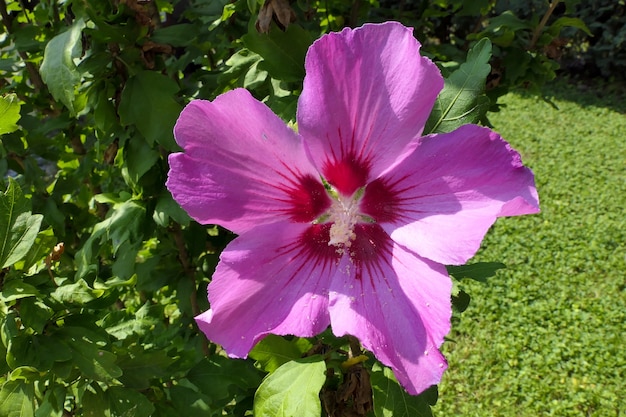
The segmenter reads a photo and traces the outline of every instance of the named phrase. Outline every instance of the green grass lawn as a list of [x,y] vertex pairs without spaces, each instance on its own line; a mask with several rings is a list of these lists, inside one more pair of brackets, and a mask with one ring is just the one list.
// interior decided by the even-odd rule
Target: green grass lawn
[[454,324],[450,339],[443,347],[451,365],[441,384],[439,401],[435,409],[435,416],[626,416],[626,98],[601,87],[583,88],[558,82],[545,90],[558,109],[532,96],[510,94],[501,99],[506,108],[490,117],[494,126],[522,155],[523,160],[535,173],[543,212],[539,215],[500,219],[486,239],[475,261],[502,261],[508,266],[485,284],[464,281],[464,288],[473,297],[470,306]]

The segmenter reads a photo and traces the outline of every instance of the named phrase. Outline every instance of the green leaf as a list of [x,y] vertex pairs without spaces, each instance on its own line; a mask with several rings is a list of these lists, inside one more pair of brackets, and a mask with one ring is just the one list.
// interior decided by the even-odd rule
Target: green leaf
[[109,399],[97,384],[92,384],[93,391],[87,390],[83,396],[82,401],[83,415],[86,417],[111,417],[110,410],[111,405]]
[[150,417],[155,410],[154,406],[145,396],[134,390],[119,386],[117,387],[111,387],[105,392],[110,400],[112,415],[116,416],[141,417]]
[[122,125],[135,125],[139,131],[146,139],[151,147],[155,141],[167,149],[172,151],[178,149],[173,137],[173,127],[182,109],[174,98],[179,89],[177,84],[171,79],[159,73],[151,71],[141,71],[128,80],[122,92],[120,104],[118,111]]
[[195,34],[200,32],[200,28],[196,25],[188,23],[184,23],[166,27],[162,27],[155,30],[153,34],[150,38],[151,41],[156,43],[167,44],[177,47],[183,47],[192,43],[197,36]]
[[376,417],[432,417],[432,411],[428,402],[423,394],[419,396],[411,396],[404,390],[396,380],[391,369],[384,367],[382,370],[374,368],[371,374],[371,381],[373,393],[374,409],[374,413]]
[[170,219],[184,226],[188,225],[191,219],[187,213],[183,210],[177,202],[175,202],[169,192],[165,192],[158,199],[153,215],[153,219],[160,227],[168,227]]
[[247,0],[247,5],[251,15],[255,15],[258,7],[257,0]]
[[31,383],[39,380],[43,374],[46,374],[39,371],[35,368],[31,366],[21,366],[11,371],[11,372],[7,379],[13,381],[19,380]]
[[119,367],[123,370],[123,375],[118,378],[127,388],[142,390],[150,388],[150,381],[156,378],[164,377],[169,374],[165,371],[175,360],[168,356],[164,350],[149,351],[145,351],[143,347],[137,347],[126,355],[119,358],[118,363]]
[[453,307],[460,313],[464,312],[470,304],[471,298],[468,293],[467,293],[457,286],[453,286],[453,290],[451,299]]
[[135,184],[158,160],[160,155],[157,151],[153,150],[151,146],[144,140],[140,137],[130,139],[125,148],[125,161],[131,179]]
[[584,21],[578,18],[571,17],[567,17],[563,16],[555,20],[546,30],[550,32],[555,36],[559,35],[561,30],[565,27],[573,27],[580,30],[584,31],[587,35],[592,36],[593,35],[587,26]]
[[33,385],[20,380],[9,380],[3,384],[0,393],[0,416],[5,417],[34,417],[35,409],[35,397]]
[[58,385],[45,391],[44,397],[41,401],[35,413],[35,417],[61,417],[63,416],[66,393],[65,387],[59,386]]
[[65,284],[56,288],[50,295],[52,299],[64,305],[82,305],[101,297],[104,295],[105,291],[101,289],[91,289],[83,279],[79,279],[76,283]]
[[489,32],[493,32],[495,33],[504,29],[508,29],[513,31],[526,30],[532,30],[533,26],[530,21],[518,18],[512,11],[508,10],[501,14],[490,19],[486,28],[481,34],[484,34]]
[[12,265],[25,257],[36,239],[43,217],[42,215],[32,215],[30,211],[30,203],[23,195],[21,189],[15,180],[9,177],[9,184],[5,193],[0,193],[0,270]]
[[20,104],[15,94],[8,94],[8,95],[0,97],[0,135],[16,131],[20,127],[16,124],[20,117]]
[[306,358],[288,362],[284,364],[263,380],[255,395],[254,404],[254,416],[259,417],[290,417],[294,416],[305,417],[319,417],[322,411],[319,397],[319,393],[325,381],[326,364],[321,356],[317,355]]
[[40,71],[43,80],[47,85],[51,94],[56,100],[60,101],[70,110],[71,114],[76,114],[74,104],[76,97],[75,90],[80,81],[81,77],[73,60],[82,54],[81,34],[85,24],[83,20],[79,19],[66,31],[52,38],[45,47],[44,56]]
[[116,355],[101,348],[89,330],[81,327],[73,327],[65,326],[56,333],[63,337],[62,341],[71,351],[73,355],[72,362],[82,373],[84,377],[98,381],[109,382],[122,375],[122,371],[116,364]]
[[481,282],[485,282],[487,278],[494,276],[497,271],[507,267],[503,263],[495,262],[480,262],[477,263],[459,266],[446,266],[448,273],[458,280],[465,278],[469,278]]
[[97,271],[97,266],[92,264],[92,260],[97,250],[96,245],[105,239],[112,240],[114,253],[116,253],[122,244],[127,241],[134,243],[140,242],[141,229],[146,209],[135,200],[129,200],[119,204],[116,204],[110,212],[110,217],[95,225],[92,234],[80,250],[76,254],[77,271],[76,278],[84,278],[88,273]]
[[269,373],[273,372],[279,367],[285,363],[302,357],[302,354],[309,350],[312,345],[305,339],[295,338],[289,341],[282,337],[270,334],[260,341],[252,350],[249,354],[249,356],[259,362],[264,370]]
[[24,325],[24,326],[32,328],[36,332],[41,334],[45,326],[54,314],[54,311],[40,300],[33,297],[24,299],[20,303],[20,316]]
[[41,295],[37,288],[30,284],[24,282],[20,279],[12,279],[12,280],[5,282],[1,289],[0,294],[0,299],[4,302],[8,302],[29,297],[41,297]]
[[204,394],[211,398],[213,402],[219,402],[223,400],[230,401],[236,391],[246,391],[258,386],[261,380],[260,372],[252,366],[251,362],[242,360],[225,358],[225,357],[216,356],[210,359],[205,359],[193,367],[188,373],[187,378],[192,383]]
[[210,406],[211,400],[209,397],[190,388],[178,385],[174,385],[169,389],[172,403],[173,403],[180,416],[191,417],[204,417],[212,415]]
[[243,87],[250,90],[253,90],[265,82],[268,76],[268,72],[261,69],[263,66],[263,61],[253,64],[245,75],[243,81]]
[[264,60],[261,56],[243,47],[230,57],[226,62],[227,70],[221,73],[218,77],[218,82],[221,84],[229,84],[229,80],[235,80],[239,79],[242,81],[237,85],[242,85],[245,76],[253,65]]
[[492,46],[490,40],[485,38],[478,42],[468,53],[466,61],[446,79],[444,88],[439,95],[425,127],[424,133],[435,133],[450,132],[464,124],[475,123],[485,114],[489,105],[489,100],[484,94],[486,79],[491,69],[489,62]]
[[[49,254],[54,247],[58,240],[52,228],[48,227],[47,229],[42,230],[38,233],[34,243],[24,257],[20,261],[16,263],[14,267],[22,271],[28,271],[28,275],[34,274],[47,267],[43,261],[48,253]],[[48,217],[44,215],[47,221],[49,221]]]
[[263,64],[258,67],[267,70],[273,78],[289,81],[301,82],[304,76],[304,59],[307,51],[313,40],[310,33],[296,24],[291,24],[284,32],[275,27],[271,29],[269,34],[261,34],[257,32],[253,25],[250,26],[248,33],[242,37],[245,46],[252,51],[257,53],[264,59]]
[[38,335],[33,337],[32,341],[37,344],[38,348],[36,352],[40,362],[39,366],[43,369],[51,369],[55,362],[66,362],[71,360],[73,356],[71,351],[68,350],[66,345],[63,342],[62,337],[54,333],[47,335]]

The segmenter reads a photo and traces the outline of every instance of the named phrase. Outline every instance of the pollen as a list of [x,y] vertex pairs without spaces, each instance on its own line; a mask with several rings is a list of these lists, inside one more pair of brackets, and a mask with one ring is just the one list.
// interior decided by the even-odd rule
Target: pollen
[[328,220],[331,224],[329,233],[330,237],[328,244],[329,246],[334,245],[340,250],[349,248],[356,237],[354,227],[359,220],[358,205],[357,199],[349,198],[338,195],[334,200],[328,212]]

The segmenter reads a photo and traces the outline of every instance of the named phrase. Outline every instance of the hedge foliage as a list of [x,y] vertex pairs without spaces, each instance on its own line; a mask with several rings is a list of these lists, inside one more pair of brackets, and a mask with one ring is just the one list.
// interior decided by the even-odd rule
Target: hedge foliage
[[[205,291],[222,249],[235,236],[218,226],[203,227],[192,221],[166,191],[167,155],[177,149],[171,130],[182,107],[193,97],[210,99],[235,87],[245,87],[287,121],[293,120],[303,75],[303,60],[308,46],[321,34],[347,26],[393,19],[415,27],[415,33],[449,80],[460,76],[466,59],[491,62],[491,74],[466,74],[473,88],[457,91],[464,102],[452,101],[453,114],[437,114],[431,129],[449,129],[462,114],[466,123],[482,120],[499,95],[517,86],[538,87],[554,76],[556,62],[543,52],[567,26],[585,29],[581,21],[563,16],[522,20],[509,10],[496,12],[494,1],[343,1],[219,0],[139,1],[54,0],[0,1],[4,32],[0,37],[0,135],[0,243],[0,416],[167,416],[246,415],[264,376],[275,371],[277,361],[297,358],[317,343],[331,347],[327,364],[309,360],[307,369],[316,370],[316,378],[331,395],[346,386],[339,362],[348,342],[323,336],[309,340],[266,339],[263,352],[256,351],[249,360],[229,360],[197,331],[193,317],[208,308]],[[369,361],[375,404],[402,407],[428,415],[437,393],[408,399],[390,373]],[[454,296],[460,311],[468,300],[460,288]],[[389,415],[389,408],[374,406],[375,416]],[[346,397],[343,409],[354,407],[353,397]],[[320,373],[327,365],[336,373]],[[301,395],[297,390],[282,395]]]

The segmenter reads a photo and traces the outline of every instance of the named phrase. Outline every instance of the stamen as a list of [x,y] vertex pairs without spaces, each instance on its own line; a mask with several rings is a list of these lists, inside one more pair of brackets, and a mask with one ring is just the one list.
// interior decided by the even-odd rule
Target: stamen
[[330,238],[328,244],[336,246],[340,249],[345,248],[349,248],[352,242],[356,237],[354,231],[354,227],[359,218],[358,211],[358,205],[353,198],[346,198],[340,195],[334,200],[328,213],[328,221],[332,223],[330,230]]

